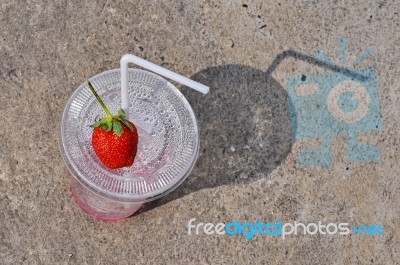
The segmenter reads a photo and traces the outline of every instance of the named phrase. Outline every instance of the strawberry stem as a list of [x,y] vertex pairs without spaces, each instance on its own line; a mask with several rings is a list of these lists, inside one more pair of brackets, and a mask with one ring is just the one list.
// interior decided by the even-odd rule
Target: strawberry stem
[[112,115],[100,97],[95,90],[90,81],[88,81],[88,84],[91,91],[94,95],[102,107],[105,112],[107,116],[107,118],[111,118],[113,117]]

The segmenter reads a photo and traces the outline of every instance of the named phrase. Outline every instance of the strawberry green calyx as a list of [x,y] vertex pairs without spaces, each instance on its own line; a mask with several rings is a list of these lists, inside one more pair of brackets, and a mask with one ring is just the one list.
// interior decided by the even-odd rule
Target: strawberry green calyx
[[103,130],[107,131],[108,132],[112,130],[118,136],[120,136],[123,132],[123,126],[122,128],[121,122],[132,131],[134,130],[128,120],[125,119],[125,113],[123,109],[119,110],[117,115],[112,115],[100,97],[95,90],[93,86],[90,81],[88,81],[88,85],[91,91],[98,101],[102,107],[106,114],[106,117],[101,119],[90,126],[90,127],[94,128],[99,127]]

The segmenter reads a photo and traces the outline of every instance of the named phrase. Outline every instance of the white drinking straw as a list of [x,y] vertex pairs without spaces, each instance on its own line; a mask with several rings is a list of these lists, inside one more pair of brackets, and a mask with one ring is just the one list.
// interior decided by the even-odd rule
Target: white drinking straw
[[194,81],[176,73],[166,69],[148,61],[131,54],[126,54],[122,56],[120,61],[121,69],[121,108],[126,112],[126,118],[128,118],[129,112],[128,87],[128,63],[133,63],[144,68],[182,84],[192,88],[206,95],[209,91],[209,87]]

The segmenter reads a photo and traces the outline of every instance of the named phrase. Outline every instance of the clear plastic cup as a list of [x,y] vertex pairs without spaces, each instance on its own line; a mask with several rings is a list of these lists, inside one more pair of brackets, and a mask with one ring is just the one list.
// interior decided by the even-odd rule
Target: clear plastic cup
[[[175,189],[188,176],[195,164],[198,155],[199,145],[199,134],[195,116],[188,102],[176,87],[161,77],[150,72],[136,69],[129,69],[128,74],[129,106],[129,118],[138,129],[139,139],[138,151],[134,164],[130,167],[119,169],[108,169],[100,161],[96,155],[91,144],[92,129],[88,126],[105,115],[96,98],[92,95],[86,82],[79,86],[70,98],[63,112],[60,129],[60,147],[63,158],[71,173],[71,188],[73,196],[80,207],[87,213],[96,218],[104,220],[118,220],[129,216],[136,212],[144,203],[161,197]],[[114,69],[89,78],[98,93],[112,113],[117,113],[121,106],[120,69]]]

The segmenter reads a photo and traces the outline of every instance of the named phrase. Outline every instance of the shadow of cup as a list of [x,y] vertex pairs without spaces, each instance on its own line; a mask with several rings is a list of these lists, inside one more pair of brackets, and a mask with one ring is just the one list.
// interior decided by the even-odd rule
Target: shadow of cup
[[292,138],[287,94],[281,85],[265,72],[244,65],[225,65],[205,69],[190,78],[210,87],[210,94],[202,95],[191,89],[185,88],[181,90],[191,105],[197,117],[200,134],[200,152],[196,165],[187,179],[173,192],[160,199],[145,205],[141,212],[147,211],[201,189],[233,184],[238,183],[249,183],[266,176],[284,161],[291,149],[292,143]]

